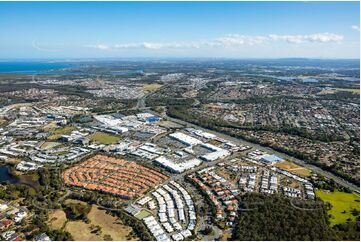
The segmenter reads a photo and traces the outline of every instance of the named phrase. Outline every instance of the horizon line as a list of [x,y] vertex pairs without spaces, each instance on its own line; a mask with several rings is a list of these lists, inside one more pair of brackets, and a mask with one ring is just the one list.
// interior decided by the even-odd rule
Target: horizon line
[[15,57],[17,58],[0,58],[0,61],[7,61],[30,60],[120,60],[135,59],[140,60],[138,59],[157,60],[175,60],[179,59],[179,60],[183,59],[206,60],[285,60],[290,59],[290,60],[294,59],[294,60],[298,59],[302,60],[356,60],[360,61],[360,57],[356,58],[337,57],[331,58],[333,57],[238,57],[181,57],[77,57],[79,58],[73,57],[63,57],[55,58],[47,57],[49,58],[39,57],[29,58],[27,57],[21,58]]

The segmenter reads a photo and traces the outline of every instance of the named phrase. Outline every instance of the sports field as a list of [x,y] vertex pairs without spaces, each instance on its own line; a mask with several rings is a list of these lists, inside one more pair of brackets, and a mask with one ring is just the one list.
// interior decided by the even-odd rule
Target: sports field
[[149,213],[149,212],[143,209],[144,210],[142,210],[137,214],[134,216],[138,219],[141,220],[146,217],[152,214]]
[[284,160],[286,161],[282,161],[276,164],[275,166],[279,168],[287,171],[300,176],[307,177],[311,175],[311,171],[303,167],[297,165],[291,162]]
[[348,193],[336,191],[337,192],[328,192],[321,190],[317,190],[316,195],[325,202],[331,203],[332,207],[328,213],[332,216],[330,220],[332,226],[333,225],[343,223],[344,223],[350,218],[353,222],[357,217],[352,215],[351,211],[354,209],[360,210],[360,197],[353,193]]
[[91,141],[96,142],[98,142],[102,144],[113,144],[119,141],[121,138],[118,136],[113,135],[101,132],[96,132],[89,137]]

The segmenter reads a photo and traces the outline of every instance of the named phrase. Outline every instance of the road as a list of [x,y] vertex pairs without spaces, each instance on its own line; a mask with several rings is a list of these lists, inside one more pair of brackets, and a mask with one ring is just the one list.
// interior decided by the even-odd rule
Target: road
[[[346,187],[355,192],[360,194],[360,187],[345,180],[337,176],[330,172],[324,170],[314,165],[305,162],[299,159],[295,158],[283,153],[281,153],[270,148],[246,141],[239,138],[236,138],[226,134],[211,130],[202,127],[182,120],[170,117],[164,113],[160,116],[163,118],[171,121],[185,126],[203,130],[204,131],[215,134],[219,137],[229,140],[236,144],[248,145],[253,148],[271,153],[302,166],[307,168],[326,177],[334,180],[338,184],[344,187]],[[154,112],[154,114],[160,115],[159,114]]]
[[148,95],[144,95],[142,98],[138,99],[136,106],[134,109],[146,109],[146,105],[145,100],[147,96]]

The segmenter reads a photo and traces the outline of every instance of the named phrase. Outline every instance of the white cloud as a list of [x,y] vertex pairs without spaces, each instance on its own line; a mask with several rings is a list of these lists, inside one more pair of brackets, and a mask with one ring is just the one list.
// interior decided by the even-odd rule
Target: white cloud
[[352,25],[351,27],[352,29],[357,31],[360,32],[360,27],[356,25]]
[[223,37],[216,39],[215,42],[226,46],[235,45],[242,45],[246,44],[249,45],[260,44],[266,41],[267,39],[267,37],[263,36],[248,36],[236,34],[230,34]]
[[107,45],[103,44],[94,44],[96,45],[90,44],[86,44],[88,45],[84,45],[84,47],[89,48],[93,48],[103,50],[107,50],[111,49],[111,47]]
[[279,35],[271,34],[270,33],[269,38],[274,41],[278,41],[280,40],[295,44],[303,43],[308,42],[316,42],[320,43],[333,42],[340,42],[345,38],[341,35],[339,35],[331,33],[316,33],[318,34],[304,35]]
[[185,42],[178,42],[165,43],[149,42],[145,42],[141,43],[126,43],[110,45],[102,44],[95,44],[97,45],[90,44],[84,45],[84,47],[89,48],[91,48],[103,50],[108,50],[127,49],[151,49],[155,50],[167,48],[173,49],[178,48],[200,48],[200,44],[199,43]]
[[33,48],[34,48],[40,51],[47,52],[57,52],[60,50],[54,49],[50,49],[42,47],[37,44],[36,40],[33,40],[32,43]]
[[142,44],[143,48],[148,49],[161,49],[166,47],[166,44],[156,43],[151,43],[145,42]]
[[270,42],[283,41],[294,44],[309,43],[321,43],[334,42],[339,43],[345,38],[341,35],[325,32],[327,33],[319,33],[307,35],[279,35],[275,34],[252,36],[236,34],[229,34],[215,39],[203,41],[187,42],[154,42],[132,43],[123,43],[111,45],[101,44],[91,45],[84,45],[84,47],[97,49],[102,50],[109,50],[132,49],[148,49],[152,50],[167,49],[178,49],[183,48],[192,49],[221,47],[225,48],[230,47],[235,47],[245,45],[256,45]]

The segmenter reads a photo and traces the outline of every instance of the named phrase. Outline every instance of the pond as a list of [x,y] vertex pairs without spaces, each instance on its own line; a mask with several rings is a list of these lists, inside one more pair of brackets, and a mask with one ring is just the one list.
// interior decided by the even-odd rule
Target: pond
[[38,191],[39,189],[39,183],[36,178],[36,180],[35,181],[31,175],[25,174],[18,176],[12,174],[11,171],[11,167],[8,165],[4,164],[0,164],[0,183],[3,182],[8,182],[12,184],[21,184],[29,186],[33,188]]
[[19,183],[20,179],[19,178],[15,176],[10,173],[10,167],[7,165],[0,164],[0,182],[5,182],[7,181],[13,184]]

